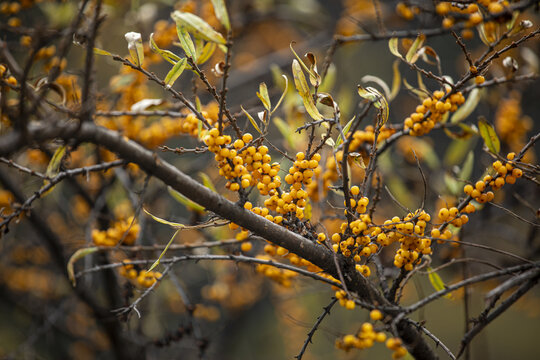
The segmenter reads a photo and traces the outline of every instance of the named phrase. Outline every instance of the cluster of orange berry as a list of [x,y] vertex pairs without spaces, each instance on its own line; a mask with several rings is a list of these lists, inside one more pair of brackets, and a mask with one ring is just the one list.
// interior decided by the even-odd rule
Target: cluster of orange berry
[[11,75],[8,75],[6,66],[2,64],[0,64],[0,78],[6,82],[10,85],[15,86],[17,85],[17,81],[15,77]]
[[431,244],[431,239],[424,237],[427,224],[432,217],[423,210],[417,210],[413,213],[410,213],[401,220],[398,216],[384,222],[383,227],[390,232],[386,233],[380,232],[377,236],[377,241],[384,246],[394,242],[399,242],[400,246],[394,257],[394,265],[399,268],[403,268],[407,271],[411,271],[421,254],[428,255],[432,253]]
[[397,338],[389,338],[386,342],[386,347],[393,351],[392,356],[393,359],[398,359],[403,357],[408,354],[407,353],[407,349],[402,345],[402,343],[401,339]]
[[[291,287],[291,279],[297,276],[298,274],[291,270],[278,268],[274,266],[266,264],[258,264],[256,267],[256,272],[260,273],[285,287]],[[257,258],[259,259],[268,260],[272,259],[266,255],[258,255]]]
[[[442,100],[445,95],[444,91],[439,90],[434,92],[432,97],[424,99],[421,105],[416,106],[416,111],[404,120],[404,130],[410,130],[410,135],[415,136],[420,136],[429,133],[438,122],[442,120],[444,115],[449,112],[455,112],[459,106],[464,103],[465,99],[461,92],[458,92],[447,96],[445,100]],[[446,91],[449,92],[450,88]],[[429,113],[429,116],[425,116]]]
[[386,334],[382,332],[376,332],[372,324],[368,322],[364,322],[361,326],[359,331],[355,334],[350,334],[346,335],[342,338],[336,340],[336,347],[343,350],[348,351],[352,349],[352,348],[363,349],[369,348],[373,346],[375,342],[383,343],[386,339]]
[[133,245],[137,237],[140,230],[139,224],[133,221],[133,217],[129,217],[129,218],[115,222],[112,227],[102,231],[95,229],[92,232],[92,238],[95,245],[100,246],[117,246],[121,241],[123,245]]
[[131,280],[136,280],[137,284],[143,287],[148,288],[152,286],[155,282],[161,278],[162,274],[156,271],[152,271],[140,270],[135,269],[133,264],[125,263],[119,270],[119,274],[124,277]]
[[[468,209],[464,208],[461,214],[457,207],[453,207],[447,208],[444,207],[439,210],[438,216],[441,221],[449,223],[456,227],[460,227],[468,222],[468,216],[464,213],[474,212],[475,210],[472,204],[473,208],[469,207]],[[493,196],[492,192],[490,195],[484,194],[486,197]],[[432,234],[433,237],[439,237],[437,236],[433,236],[433,231]]]

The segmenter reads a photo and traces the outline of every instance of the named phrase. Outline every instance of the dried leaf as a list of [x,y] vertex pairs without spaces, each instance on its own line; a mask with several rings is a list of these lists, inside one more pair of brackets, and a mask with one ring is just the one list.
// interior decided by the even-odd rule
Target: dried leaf
[[216,31],[207,23],[202,19],[194,14],[178,11],[174,11],[171,15],[172,19],[176,22],[177,26],[185,26],[195,37],[220,44],[225,44],[226,42],[222,35]]
[[316,58],[314,54],[310,52],[309,52],[305,54],[305,56],[308,60],[310,64],[309,69],[309,74],[310,82],[312,86],[317,87],[319,86],[321,82],[321,78],[317,71]]

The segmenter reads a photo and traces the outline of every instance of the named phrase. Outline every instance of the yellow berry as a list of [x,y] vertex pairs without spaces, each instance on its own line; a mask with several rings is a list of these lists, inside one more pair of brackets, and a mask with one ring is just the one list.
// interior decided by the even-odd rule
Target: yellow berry
[[485,80],[484,76],[479,75],[475,77],[475,82],[478,86],[479,85],[485,82]]
[[383,318],[383,315],[381,311],[376,309],[370,312],[370,318],[375,321],[380,320]]
[[252,243],[248,241],[241,243],[241,248],[242,252],[249,252],[252,248]]

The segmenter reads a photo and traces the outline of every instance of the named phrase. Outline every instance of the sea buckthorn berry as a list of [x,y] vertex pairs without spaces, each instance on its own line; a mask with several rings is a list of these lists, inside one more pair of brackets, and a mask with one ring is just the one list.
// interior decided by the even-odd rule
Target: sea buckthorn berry
[[479,75],[475,77],[475,82],[478,86],[479,85],[485,82],[485,80],[484,76],[480,75]]
[[509,175],[507,175],[505,179],[505,182],[509,184],[514,184],[516,180],[517,179],[513,176]]
[[507,159],[511,161],[514,160],[515,156],[516,156],[515,152],[511,152],[507,154]]
[[469,184],[468,184],[464,186],[464,193],[468,195],[472,195],[471,194],[473,190],[473,186]]
[[[471,213],[475,212],[476,209],[474,205],[469,203],[465,208],[465,212],[467,213]],[[486,193],[488,194],[491,192]],[[491,193],[493,194],[492,191]]]
[[355,302],[352,300],[347,300],[345,305],[346,309],[351,310],[353,310],[355,307]]
[[459,211],[456,207],[453,207],[449,209],[449,217],[454,218],[458,215]]
[[252,248],[252,243],[248,241],[241,243],[241,251],[244,252],[249,252]]
[[516,178],[518,178],[522,177],[523,173],[521,169],[516,168],[512,170],[512,176]]
[[360,190],[358,186],[355,186],[351,187],[351,193],[353,196],[357,196],[358,195]]
[[493,165],[494,170],[496,170],[497,171],[502,165],[501,161],[497,160],[498,161],[493,162],[492,167]]
[[495,187],[499,188],[503,186],[504,186],[505,182],[505,179],[502,177],[497,177],[499,178],[495,179]]
[[444,221],[445,220],[448,218],[449,214],[449,210],[446,208],[441,208],[438,214],[439,218]]
[[486,186],[484,182],[482,181],[478,181],[477,183],[476,181],[475,187],[479,192],[483,192],[484,191]]
[[253,140],[253,138],[252,134],[248,133],[245,133],[242,137],[243,142],[247,144],[248,143]]
[[375,321],[380,320],[383,318],[383,315],[381,311],[376,309],[370,312],[370,318]]
[[326,235],[323,233],[319,233],[317,237],[318,241],[321,242],[325,241],[326,239]]
[[296,155],[296,159],[299,161],[301,161],[305,159],[305,154],[302,152],[298,152]]

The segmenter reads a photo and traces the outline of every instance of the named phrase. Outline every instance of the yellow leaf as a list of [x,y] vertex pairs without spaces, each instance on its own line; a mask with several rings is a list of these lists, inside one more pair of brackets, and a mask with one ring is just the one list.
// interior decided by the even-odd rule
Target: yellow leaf
[[292,69],[295,85],[298,92],[302,98],[306,110],[311,117],[315,120],[323,120],[324,118],[320,113],[316,107],[312,97],[307,83],[303,72],[298,61],[294,58],[292,65]]
[[241,105],[241,109],[248,118],[250,122],[257,131],[262,135],[262,132],[258,126],[255,120]]
[[483,139],[488,149],[494,154],[498,154],[500,150],[500,142],[498,137],[492,125],[488,123],[483,119],[480,119],[478,123],[478,127],[480,135]]
[[337,148],[343,141],[343,139],[344,138],[346,138],[352,124],[354,122],[355,116],[353,116],[353,117],[345,126],[342,131],[343,135],[343,137],[342,136],[340,133],[335,143],[334,148]]
[[[446,289],[446,287],[440,276],[435,272],[433,270],[430,266],[426,269],[428,270],[428,274],[429,280],[431,284],[436,291],[441,291],[445,289]],[[452,296],[450,293],[444,296],[444,297],[451,300]]]
[[377,90],[371,87],[364,88],[360,85],[358,85],[358,94],[363,98],[368,100],[372,102],[376,108],[381,109],[382,113],[381,125],[383,125],[387,122],[389,114],[389,107],[385,97]]
[[395,60],[393,64],[393,76],[392,87],[390,95],[388,98],[389,101],[392,101],[397,95],[400,89],[401,81],[401,77],[399,69],[399,60]]
[[388,43],[390,52],[397,57],[402,58],[403,58],[398,49],[398,38],[391,38]]
[[160,218],[152,214],[145,209],[143,207],[143,211],[150,216],[156,221],[163,224],[170,226],[174,228],[184,228],[185,226],[184,224],[171,222],[167,220]]
[[171,15],[172,19],[176,22],[177,25],[187,27],[188,29],[195,37],[220,44],[225,44],[226,42],[222,35],[216,31],[207,23],[202,19],[194,14],[178,11],[174,11]]
[[256,93],[259,98],[263,104],[264,108],[265,107],[269,112],[271,108],[271,104],[266,84],[262,81],[259,86],[259,92]]
[[144,58],[144,51],[141,34],[136,32],[129,32],[125,34],[125,38],[128,43],[128,49],[133,62],[137,66],[142,66]]
[[209,42],[205,44],[197,58],[197,64],[203,64],[207,61],[208,61],[215,51],[217,47],[217,43]]

